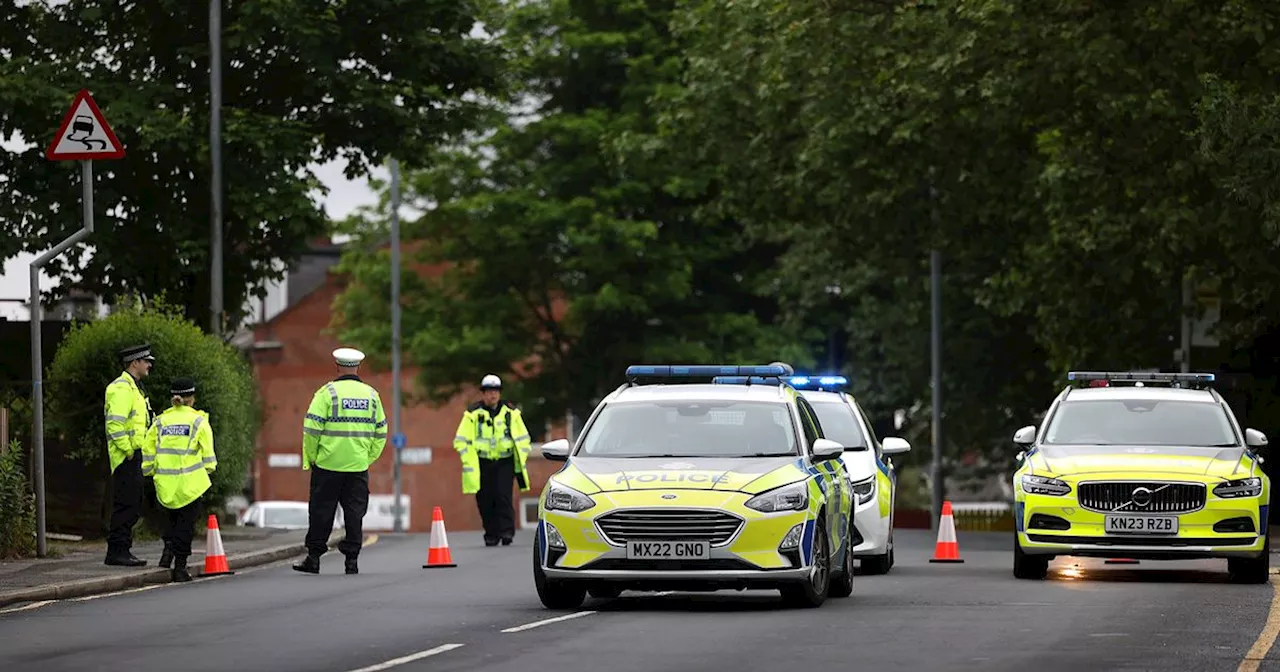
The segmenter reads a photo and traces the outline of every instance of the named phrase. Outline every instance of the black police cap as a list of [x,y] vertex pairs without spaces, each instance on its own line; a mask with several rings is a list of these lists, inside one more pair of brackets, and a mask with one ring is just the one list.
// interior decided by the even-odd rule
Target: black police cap
[[196,390],[196,386],[195,381],[191,378],[184,377],[173,380],[170,387],[170,394],[182,396],[190,396],[195,394]]
[[151,346],[147,344],[128,347],[120,350],[119,353],[122,362],[127,363],[140,359],[145,359],[149,361],[155,361],[155,358],[151,352]]

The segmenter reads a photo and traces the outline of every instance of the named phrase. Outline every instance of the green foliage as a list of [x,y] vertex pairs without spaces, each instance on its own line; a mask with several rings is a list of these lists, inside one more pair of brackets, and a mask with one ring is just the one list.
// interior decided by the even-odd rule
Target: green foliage
[[[81,245],[48,264],[46,272],[66,278],[52,294],[77,286],[110,299],[135,293],[150,297],[166,292],[199,324],[207,328],[210,287],[210,96],[207,4],[161,0],[141,5],[117,0],[72,0],[54,3],[1,3],[0,17],[0,139],[17,134],[35,146],[18,153],[0,152],[0,220],[7,235],[0,237],[0,259],[47,249],[80,227],[81,187],[77,163],[48,161],[42,155],[75,91],[87,86],[128,152],[126,159],[96,162],[94,235],[84,243],[95,250],[90,260],[81,259]],[[471,36],[477,8],[455,0],[365,0],[335,3],[294,0],[243,0],[223,8],[223,83],[224,271],[227,320],[234,328],[249,292],[285,271],[275,260],[296,260],[309,239],[326,231],[326,217],[311,197],[324,188],[308,166],[342,157],[348,161],[347,177],[359,176],[391,154],[416,158],[436,141],[469,126],[477,105],[469,100],[499,85],[491,47]]]
[[34,496],[27,480],[21,445],[15,439],[6,447],[0,446],[0,559],[29,556],[35,552],[35,537],[36,529]]
[[[584,417],[601,396],[620,384],[624,366],[638,362],[807,361],[803,346],[781,328],[772,280],[772,260],[781,249],[748,237],[740,221],[697,215],[700,202],[684,195],[701,176],[679,163],[661,140],[649,98],[678,79],[680,47],[667,30],[672,3],[542,0],[510,7],[493,22],[525,87],[519,94],[536,104],[535,112],[496,126],[489,135],[431,155],[429,167],[406,178],[406,201],[429,213],[405,225],[406,269],[402,282],[406,359],[423,368],[419,381],[428,401],[444,401],[490,372],[510,374],[507,395],[525,405],[533,427],[570,409]],[[388,253],[357,244],[341,265],[352,281],[334,307],[341,338],[362,345],[384,363],[390,337]],[[385,233],[385,213],[376,212],[364,228]],[[424,277],[407,270],[411,263],[435,272]]]
[[219,463],[207,500],[219,503],[223,497],[237,493],[243,486],[254,451],[261,406],[249,364],[235,348],[203,333],[196,325],[184,319],[178,310],[158,301],[147,307],[132,302],[104,319],[74,325],[58,351],[49,371],[48,428],[76,442],[71,455],[88,463],[106,463],[107,450],[103,410],[105,387],[124,371],[117,354],[121,348],[148,342],[157,359],[150,375],[140,382],[156,415],[170,406],[169,383],[174,378],[191,376],[197,382],[196,408],[208,412]]

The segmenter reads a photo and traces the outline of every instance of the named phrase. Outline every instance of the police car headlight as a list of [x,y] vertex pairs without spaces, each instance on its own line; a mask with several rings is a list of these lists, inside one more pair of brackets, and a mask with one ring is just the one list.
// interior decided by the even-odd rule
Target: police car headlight
[[548,490],[545,502],[546,509],[564,511],[575,513],[587,510],[595,506],[594,500],[588,496],[582,493],[558,483],[553,482]]
[[852,482],[852,488],[858,504],[863,504],[871,500],[875,496],[876,482],[876,478],[874,474],[870,477],[859,481]]
[[808,482],[801,481],[763,493],[752,498],[744,504],[748,507],[765,513],[793,510],[805,510],[808,506]]
[[1261,478],[1255,477],[1228,481],[1220,484],[1213,489],[1213,493],[1217,496],[1223,498],[1230,498],[1253,497],[1260,495],[1262,490],[1262,482]]
[[1068,484],[1061,480],[1047,477],[1028,475],[1024,475],[1021,480],[1022,489],[1029,494],[1035,494],[1059,496],[1068,494],[1072,489]]

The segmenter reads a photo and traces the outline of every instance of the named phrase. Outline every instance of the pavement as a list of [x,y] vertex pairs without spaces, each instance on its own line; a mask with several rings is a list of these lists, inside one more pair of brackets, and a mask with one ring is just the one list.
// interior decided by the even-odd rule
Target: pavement
[[[164,545],[161,540],[135,542],[133,549],[135,556],[149,563],[139,568],[108,566],[103,563],[106,550],[106,541],[84,542],[49,542],[49,558],[0,561],[0,607],[36,601],[86,596],[169,581],[169,570],[157,566]],[[285,530],[266,528],[225,527],[218,530],[232,571],[305,554],[303,543],[306,530]],[[203,574],[206,538],[203,533],[194,538],[188,567],[193,576]],[[336,530],[329,540],[331,545],[341,538],[341,532]]]
[[110,595],[37,602],[0,610],[0,670],[48,672],[91,669],[311,672],[511,672],[540,669],[562,672],[639,672],[731,669],[1018,670],[1280,670],[1280,654],[1270,648],[1280,627],[1280,605],[1273,585],[1238,585],[1227,583],[1225,561],[1151,562],[1105,566],[1101,560],[1056,558],[1045,581],[1021,581],[1012,577],[1010,533],[961,533],[962,564],[930,564],[934,540],[928,531],[898,530],[897,564],[887,576],[857,576],[852,598],[830,599],[818,609],[785,609],[775,592],[625,594],[613,600],[591,599],[575,611],[546,611],[536,597],[531,574],[532,535],[522,531],[512,546],[485,548],[478,533],[455,532],[448,536],[457,567],[424,569],[429,535],[369,535],[358,576],[344,576],[339,553],[325,555],[320,576],[296,573],[283,561],[186,584],[150,585]]

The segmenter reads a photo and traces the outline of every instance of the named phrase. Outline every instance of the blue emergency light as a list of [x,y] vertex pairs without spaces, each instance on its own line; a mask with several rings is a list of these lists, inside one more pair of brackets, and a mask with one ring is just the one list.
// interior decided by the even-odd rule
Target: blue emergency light
[[801,375],[790,377],[788,381],[791,386],[797,389],[801,389],[819,391],[837,389],[842,388],[848,385],[848,380],[845,376],[835,375]]
[[633,365],[626,368],[625,376],[629,379],[650,378],[714,378],[722,376],[765,376],[780,377],[788,373],[784,366],[773,365]]

